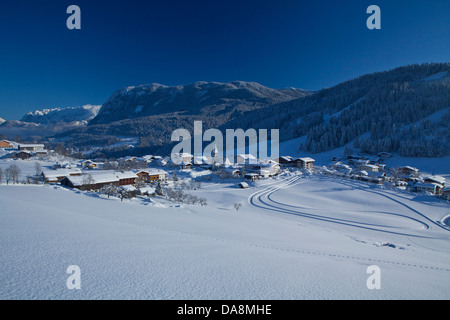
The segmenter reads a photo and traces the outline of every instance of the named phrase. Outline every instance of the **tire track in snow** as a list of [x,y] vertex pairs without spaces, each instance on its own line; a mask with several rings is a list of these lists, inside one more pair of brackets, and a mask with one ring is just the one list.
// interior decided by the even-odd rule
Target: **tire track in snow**
[[[256,192],[249,196],[248,202],[252,205],[259,208],[273,212],[276,212],[323,221],[333,223],[359,228],[375,231],[406,236],[418,237],[425,238],[421,236],[407,233],[397,232],[376,228],[374,227],[384,227],[384,226],[336,218],[309,213],[283,208],[282,205],[274,205],[264,200],[266,198],[270,200],[270,196],[278,190],[297,184],[300,179],[299,177],[295,177],[286,181],[281,185],[277,187],[270,187]],[[420,220],[405,216],[399,215],[403,217],[410,219],[422,225],[427,229],[430,227],[427,224]]]

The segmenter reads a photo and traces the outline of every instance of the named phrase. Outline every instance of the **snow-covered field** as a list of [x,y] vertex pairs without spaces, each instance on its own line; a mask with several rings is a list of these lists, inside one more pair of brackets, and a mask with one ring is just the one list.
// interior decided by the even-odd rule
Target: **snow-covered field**
[[[397,191],[366,183],[319,175],[293,175],[261,181],[249,189],[238,189],[234,183],[203,182],[200,190],[189,191],[209,200],[207,206],[176,205],[157,198],[151,200],[140,198],[131,200],[105,199],[95,194],[48,186],[0,186],[0,241],[1,245],[0,274],[0,299],[450,299],[450,229],[442,223],[450,213],[450,203],[429,196]],[[67,269],[71,265],[78,265],[81,271],[81,290],[70,290],[66,287]],[[367,267],[378,265],[381,271],[381,289],[369,290],[365,284],[368,278]],[[234,208],[234,203],[242,203],[238,212]]]

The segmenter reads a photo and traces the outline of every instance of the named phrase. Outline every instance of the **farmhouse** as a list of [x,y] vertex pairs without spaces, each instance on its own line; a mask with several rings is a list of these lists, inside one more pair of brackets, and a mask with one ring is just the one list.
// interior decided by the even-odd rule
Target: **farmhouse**
[[442,185],[437,183],[416,183],[414,186],[414,191],[421,192],[427,192],[433,194],[440,194],[442,189],[443,189]]
[[7,148],[14,148],[14,145],[10,142],[6,140],[1,140],[0,143],[0,148],[4,149]]
[[231,167],[227,167],[229,168],[223,168],[222,171],[223,172],[228,175],[235,178],[241,176],[241,173],[239,169]]
[[235,156],[235,163],[240,164],[253,164],[257,163],[257,158],[251,154],[237,154],[239,155]]
[[301,158],[297,159],[297,165],[299,168],[308,169],[312,169],[314,164],[315,160],[309,157],[303,157],[305,158]]
[[132,185],[136,182],[137,176],[135,173],[127,171],[123,172],[101,172],[76,176],[72,176],[66,177],[61,180],[61,184],[68,187],[72,188],[76,188],[84,191],[87,190],[98,190],[105,186],[110,184],[118,186]]
[[165,181],[167,178],[168,173],[166,171],[159,169],[144,169],[146,170],[141,170],[136,173],[140,182],[144,182],[147,183],[155,181]]
[[191,163],[194,156],[189,153],[174,153],[170,156],[172,156],[172,159],[175,164],[179,164],[183,162],[186,163]]
[[18,151],[20,152],[13,153],[11,156],[12,158],[18,160],[16,159],[27,160],[31,158],[31,153],[28,151]]
[[74,169],[64,169],[48,170],[46,169],[42,170],[42,176],[45,183],[55,183],[60,182],[63,178],[71,176],[79,176],[83,173],[82,172],[81,170],[77,168],[72,168]]
[[44,151],[44,145],[42,144],[19,144],[19,148],[17,148],[21,151],[29,151],[31,152]]
[[119,185],[122,186],[127,185],[131,185],[135,184],[138,177],[134,172],[128,171],[118,171],[120,172],[115,172],[114,174],[119,180]]
[[424,178],[424,183],[436,183],[442,185],[444,188],[446,179],[444,177],[438,176],[429,176]]
[[293,161],[292,157],[288,156],[280,156],[278,160],[278,164],[279,162],[280,166],[282,166],[286,167],[291,166],[293,165]]
[[268,163],[258,164],[244,164],[244,171],[247,173],[252,173],[256,174],[260,177],[267,178],[275,175],[279,173],[280,168],[278,164],[274,161],[269,161]]
[[376,165],[366,164],[362,164],[357,167],[359,171],[360,170],[370,172],[377,172],[379,171],[379,167]]
[[398,174],[403,175],[410,175],[419,173],[419,170],[416,168],[409,166],[404,166],[397,169],[398,173]]

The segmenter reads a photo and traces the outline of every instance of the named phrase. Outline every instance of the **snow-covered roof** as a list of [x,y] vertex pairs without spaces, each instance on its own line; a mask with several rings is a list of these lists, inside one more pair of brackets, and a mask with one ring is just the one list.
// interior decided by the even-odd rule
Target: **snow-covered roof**
[[[87,184],[95,184],[114,183],[118,182],[123,179],[129,179],[138,178],[136,174],[130,171],[122,172],[111,172],[108,171],[104,172],[97,172],[83,175],[79,176],[70,176],[66,178],[71,181],[74,186],[79,186]],[[92,179],[89,183],[89,175]]]
[[377,169],[380,168],[376,165],[368,164],[363,164],[359,167],[364,167],[373,169]]
[[139,188],[139,189],[142,194],[154,194],[156,192],[155,188],[151,187],[143,187]]
[[403,166],[398,169],[402,170],[406,170],[404,169],[411,171],[417,172],[420,171],[416,168],[409,166]]
[[135,186],[131,185],[123,185],[125,186],[121,186],[120,188],[126,191],[131,192],[135,191],[137,190]]
[[424,181],[430,181],[435,182],[440,184],[444,184],[446,180],[447,179],[441,176],[428,176],[430,177],[426,177],[425,176]]
[[169,174],[165,171],[161,169],[154,168],[150,168],[148,169],[140,170],[136,173],[138,174],[142,172],[145,173],[146,173],[150,175],[167,175]]
[[42,172],[45,177],[45,178],[49,179],[54,178],[67,176],[75,174],[81,174],[82,172],[81,170],[77,168],[69,169],[63,168],[65,169],[59,169],[53,170],[43,169]]
[[252,159],[252,160],[257,158],[255,157],[251,154],[238,154],[237,157],[240,157],[246,160],[248,159],[248,160]]
[[315,162],[315,159],[313,159],[309,157],[302,157],[304,158],[300,158],[298,159],[304,162]]
[[113,174],[111,173],[92,173],[94,174],[90,174],[90,175],[92,179],[93,180],[89,181],[89,175],[74,176],[70,176],[65,179],[71,180],[70,181],[75,187],[80,186],[87,184],[113,183],[119,182],[119,178]]
[[120,172],[115,172],[116,177],[120,179],[120,180],[125,179],[129,179],[138,178],[138,177],[134,172],[130,171],[118,171]]

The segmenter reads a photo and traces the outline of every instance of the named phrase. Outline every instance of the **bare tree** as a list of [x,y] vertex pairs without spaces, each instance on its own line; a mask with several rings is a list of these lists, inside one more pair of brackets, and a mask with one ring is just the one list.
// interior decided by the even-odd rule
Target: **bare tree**
[[116,185],[112,184],[110,184],[103,186],[99,191],[102,193],[106,194],[108,197],[109,199],[111,195],[112,196],[119,194],[118,193],[118,189]]
[[389,170],[389,171],[393,178],[393,182],[395,186],[396,185],[398,180],[398,178],[400,174],[400,170],[397,168],[391,167]]
[[239,210],[242,206],[242,204],[240,203],[234,203],[233,208],[234,206],[234,208],[238,213]]
[[42,170],[41,166],[39,162],[35,162],[34,166],[35,172],[35,181],[37,181],[39,176],[41,175],[42,171]]
[[14,184],[19,183],[19,178],[21,171],[19,167],[15,164],[13,164],[7,169],[9,169],[11,177],[11,181],[12,180]]
[[199,204],[202,206],[206,206],[207,204],[207,200],[204,198],[200,198],[199,200]]
[[5,179],[7,184],[7,186],[12,179],[13,177],[13,175],[12,171],[10,167],[6,168],[8,169],[5,169],[4,175],[5,173]]

